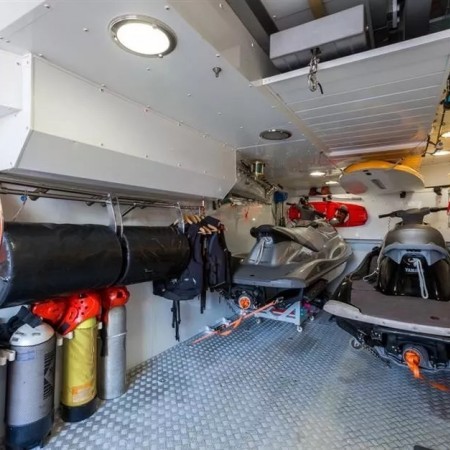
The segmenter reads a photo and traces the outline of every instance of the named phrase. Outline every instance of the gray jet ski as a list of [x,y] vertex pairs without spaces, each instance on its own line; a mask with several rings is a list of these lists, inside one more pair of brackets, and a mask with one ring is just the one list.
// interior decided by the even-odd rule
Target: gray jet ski
[[450,368],[450,255],[443,237],[439,231],[423,222],[424,215],[446,210],[448,208],[424,208],[394,211],[378,217],[402,218],[394,229],[388,232],[381,247],[374,248],[365,258],[355,272],[345,278],[329,302],[325,304],[324,309],[335,317],[339,326],[353,336],[352,344],[354,348],[364,347],[373,349],[381,358],[408,366],[412,357],[416,365],[426,369]]
[[300,299],[307,295],[311,300],[317,298],[319,294],[323,292],[329,283],[343,273],[347,261],[352,253],[351,248],[331,225],[325,220],[302,221],[301,226],[290,228],[268,225],[264,225],[251,229],[251,235],[256,238],[256,243],[248,255],[237,262],[234,270],[232,296],[242,308],[238,299],[246,297],[245,305],[249,307],[258,307],[270,299],[282,294],[288,299]]

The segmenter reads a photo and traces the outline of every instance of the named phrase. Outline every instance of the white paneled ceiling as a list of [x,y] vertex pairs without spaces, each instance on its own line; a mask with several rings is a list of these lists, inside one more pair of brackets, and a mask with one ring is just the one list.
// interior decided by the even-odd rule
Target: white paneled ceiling
[[267,87],[291,109],[299,120],[306,124],[324,145],[323,149],[333,160],[333,155],[360,155],[386,150],[385,157],[389,157],[389,151],[404,148],[405,154],[423,151],[448,75],[450,48],[450,30],[412,40],[319,64],[318,78],[324,89],[324,95],[307,90],[308,69],[302,69],[262,80],[258,84]]

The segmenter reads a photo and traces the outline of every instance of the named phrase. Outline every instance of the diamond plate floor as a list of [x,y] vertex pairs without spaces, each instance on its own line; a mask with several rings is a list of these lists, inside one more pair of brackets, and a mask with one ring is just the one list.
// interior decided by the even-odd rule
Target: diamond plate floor
[[[80,424],[67,424],[57,421],[53,436],[46,448],[50,450],[181,449],[375,449],[412,449],[417,444],[434,450],[450,448],[450,393],[443,393],[413,379],[405,368],[394,366],[390,368],[363,350],[353,350],[349,345],[349,337],[324,315],[313,323],[309,323],[301,335],[292,324],[267,321],[259,324],[251,320],[229,337],[213,337],[194,346],[190,342],[182,343],[134,369],[131,373],[128,393],[120,398],[103,404],[94,416]],[[450,385],[450,375],[441,374],[432,378]]]

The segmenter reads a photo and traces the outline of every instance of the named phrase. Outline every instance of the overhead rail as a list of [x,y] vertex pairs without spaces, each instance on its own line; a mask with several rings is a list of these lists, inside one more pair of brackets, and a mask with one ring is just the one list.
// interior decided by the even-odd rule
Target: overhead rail
[[146,208],[150,207],[161,208],[170,208],[186,210],[195,210],[202,213],[206,203],[202,200],[196,205],[190,205],[177,202],[163,201],[139,195],[117,194],[100,190],[96,191],[79,188],[66,187],[55,184],[44,183],[1,175],[0,178],[0,194],[5,195],[15,195],[24,196],[34,201],[40,198],[45,198],[83,202],[90,206],[94,204],[100,204],[105,205],[109,204],[112,200],[120,205],[130,207],[121,214],[124,216],[136,208]]

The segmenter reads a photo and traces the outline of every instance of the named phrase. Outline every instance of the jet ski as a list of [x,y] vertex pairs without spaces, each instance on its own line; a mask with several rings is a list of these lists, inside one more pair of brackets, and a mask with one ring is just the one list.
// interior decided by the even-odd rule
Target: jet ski
[[442,234],[436,229],[424,223],[423,219],[426,215],[447,209],[448,208],[424,208],[393,211],[378,217],[400,218],[402,220],[392,230],[387,233],[381,247],[374,248],[364,259],[358,268],[344,279],[329,302],[325,303],[324,310],[336,317],[339,326],[353,336],[352,346],[356,348],[367,347],[384,360],[406,365],[419,377],[418,368],[435,370],[449,368],[450,345],[450,255]]
[[269,225],[262,225],[251,229],[251,235],[255,238],[256,242],[248,255],[235,259],[232,280],[231,297],[241,309],[256,309],[277,298],[283,300],[284,304],[303,299],[320,302],[319,296],[323,293],[329,283],[343,273],[347,261],[352,253],[351,248],[338,233],[332,225],[323,219],[300,220],[297,227],[291,228]]

